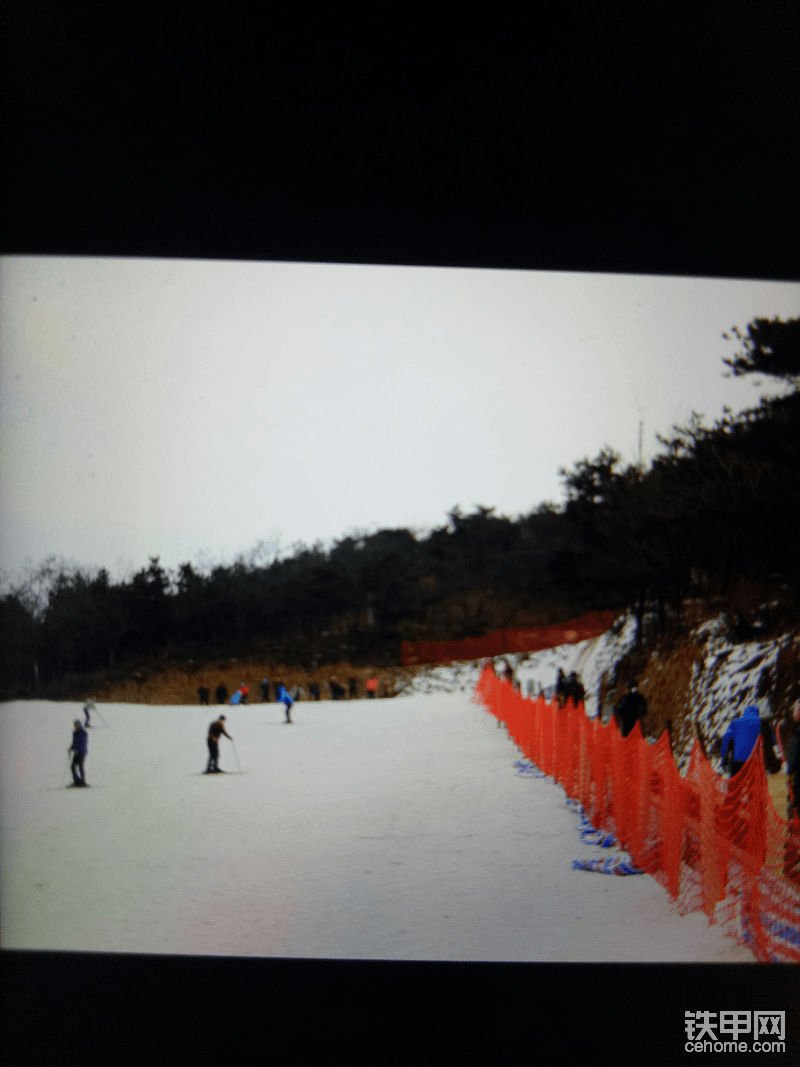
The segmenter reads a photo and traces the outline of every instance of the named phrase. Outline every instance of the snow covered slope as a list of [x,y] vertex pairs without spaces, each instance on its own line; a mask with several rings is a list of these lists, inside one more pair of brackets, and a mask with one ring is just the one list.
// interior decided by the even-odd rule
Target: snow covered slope
[[393,700],[305,703],[295,706],[296,724],[287,728],[276,704],[225,709],[234,744],[222,738],[221,765],[234,774],[203,776],[210,708],[99,704],[106,727],[90,730],[86,790],[62,789],[76,704],[17,702],[0,706],[0,883],[4,948],[115,952],[380,959],[538,961],[752,961],[752,957],[698,914],[681,917],[672,911],[665,891],[647,876],[619,878],[573,870],[571,861],[609,854],[579,840],[578,815],[566,806],[563,791],[549,781],[516,776],[518,752],[493,718],[471,702],[469,686],[465,692],[434,693]]

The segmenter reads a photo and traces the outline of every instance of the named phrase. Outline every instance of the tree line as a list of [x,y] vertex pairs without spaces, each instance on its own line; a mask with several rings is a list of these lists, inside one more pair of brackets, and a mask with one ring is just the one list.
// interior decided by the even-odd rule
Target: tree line
[[[414,623],[418,637],[433,607],[455,597],[490,590],[515,609],[557,602],[570,613],[630,605],[642,621],[647,604],[653,605],[660,623],[690,595],[724,592],[743,579],[782,587],[796,600],[800,585],[795,529],[800,486],[800,320],[755,319],[744,332],[733,329],[742,351],[724,362],[730,374],[768,376],[787,385],[785,392],[735,416],[729,410],[711,427],[698,415],[660,440],[661,450],[648,466],[625,463],[608,447],[560,472],[566,493],[563,505],[544,503],[516,520],[479,505],[471,515],[453,507],[444,524],[423,537],[403,528],[341,538],[330,547],[297,545],[290,556],[265,563],[244,559],[202,570],[187,562],[168,572],[155,556],[134,576],[114,583],[105,569],[91,570],[48,559],[22,582],[8,587],[0,602],[0,699],[32,695],[54,680],[104,670],[124,670],[135,661],[254,655],[283,662],[330,661],[398,662],[400,641]],[[477,612],[446,634],[429,632],[429,637],[472,637],[485,632],[485,622]]]

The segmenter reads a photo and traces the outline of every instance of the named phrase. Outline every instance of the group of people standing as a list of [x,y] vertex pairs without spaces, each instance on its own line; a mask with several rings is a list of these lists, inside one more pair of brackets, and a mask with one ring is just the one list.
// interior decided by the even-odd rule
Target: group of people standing
[[[290,690],[278,682],[271,683],[265,676],[260,683],[261,699],[264,703],[270,702],[270,689],[274,688],[276,702],[281,702],[280,692],[282,689],[289,694],[293,701],[303,700],[307,694],[301,686],[295,686]],[[334,677],[327,683],[331,700],[358,699],[358,679],[351,677],[347,683],[347,690]],[[216,703],[221,704],[248,704],[250,688],[243,682],[230,699],[226,686],[221,683],[215,691]],[[380,694],[380,680],[376,675],[367,679],[364,686],[367,698],[377,698]],[[319,702],[322,698],[320,683],[314,680],[309,683],[309,699]],[[200,705],[209,706],[210,690],[205,686],[200,686],[197,691]],[[390,696],[388,685],[384,683],[383,696]]]
[[571,672],[567,678],[562,669],[559,668],[556,681],[555,692],[559,707],[563,708],[571,698],[575,707],[584,702],[585,698],[585,689],[576,672]]

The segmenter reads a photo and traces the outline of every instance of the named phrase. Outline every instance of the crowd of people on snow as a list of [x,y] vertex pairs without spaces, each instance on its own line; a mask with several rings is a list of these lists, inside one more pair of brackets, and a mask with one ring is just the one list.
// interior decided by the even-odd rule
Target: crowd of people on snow
[[[328,686],[330,700],[359,699],[358,678],[352,677],[347,680],[347,690],[334,677],[326,683],[313,680],[309,683],[308,699],[316,701],[325,699],[321,686]],[[225,684],[220,683],[215,690],[216,704],[248,704],[250,691],[246,683],[242,683],[230,697]],[[365,681],[364,690],[367,698],[390,697],[392,692],[388,682],[381,683],[377,676],[372,676]],[[266,677],[260,682],[261,700],[264,704],[270,702],[270,689],[273,688],[276,702],[280,702],[280,690],[285,687],[279,682],[272,682]],[[294,701],[307,699],[305,689],[297,685],[286,691]],[[200,705],[208,706],[210,699],[210,689],[206,686],[200,686],[197,691]]]

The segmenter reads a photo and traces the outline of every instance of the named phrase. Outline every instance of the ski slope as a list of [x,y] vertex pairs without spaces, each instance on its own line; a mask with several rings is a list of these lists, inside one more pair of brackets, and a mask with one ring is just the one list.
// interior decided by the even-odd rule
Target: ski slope
[[394,699],[295,704],[293,725],[284,725],[283,707],[273,704],[224,708],[234,744],[222,737],[220,766],[233,773],[205,776],[207,728],[215,708],[99,704],[107,728],[90,729],[86,771],[89,790],[62,789],[77,704],[21,701],[0,706],[0,878],[3,948],[167,954],[405,960],[753,962],[753,956],[698,915],[677,916],[664,890],[648,876],[617,877],[572,870],[572,860],[610,854],[580,841],[577,815],[566,806],[563,789],[546,780],[518,777],[513,771],[520,754],[492,717],[471,702],[471,692],[437,692]]

